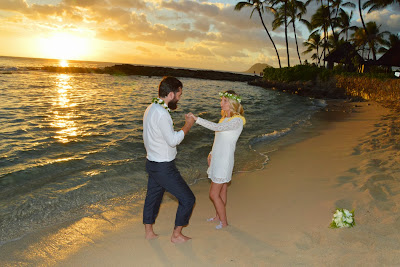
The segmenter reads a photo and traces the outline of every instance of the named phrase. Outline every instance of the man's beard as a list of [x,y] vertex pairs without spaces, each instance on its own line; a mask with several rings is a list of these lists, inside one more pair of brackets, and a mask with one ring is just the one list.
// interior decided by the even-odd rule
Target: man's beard
[[175,99],[175,95],[174,98],[174,99],[168,102],[168,108],[170,108],[172,110],[176,110],[178,106],[177,104],[179,100]]

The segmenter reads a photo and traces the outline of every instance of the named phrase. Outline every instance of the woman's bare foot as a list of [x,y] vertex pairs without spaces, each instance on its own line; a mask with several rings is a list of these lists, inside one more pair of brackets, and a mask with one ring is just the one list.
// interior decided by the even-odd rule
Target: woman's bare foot
[[218,222],[219,221],[219,217],[217,216],[209,218],[208,217],[207,222]]
[[187,242],[189,240],[191,240],[191,238],[183,235],[183,234],[179,233],[181,234],[173,234],[171,237],[171,242],[175,244],[179,244]]
[[220,222],[216,227],[217,230],[227,227],[229,225],[227,223],[223,223],[221,220]]

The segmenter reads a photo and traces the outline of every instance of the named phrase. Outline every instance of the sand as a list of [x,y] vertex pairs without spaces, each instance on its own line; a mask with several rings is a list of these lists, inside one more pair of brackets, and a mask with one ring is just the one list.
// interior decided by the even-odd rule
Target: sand
[[[204,181],[193,186],[197,201],[189,226],[184,229],[184,233],[194,239],[184,244],[175,245],[170,242],[170,234],[172,230],[177,203],[168,197],[162,205],[154,229],[160,235],[158,239],[149,241],[144,239],[144,229],[140,218],[134,216],[129,220],[121,216],[127,210],[116,210],[103,214],[101,218],[88,218],[31,236],[0,248],[0,255],[3,265],[99,266],[320,266],[400,266],[400,131],[398,114],[373,102],[348,103],[353,110],[345,116],[336,116],[341,112],[333,111],[321,116],[318,133],[300,142],[284,147],[270,155],[270,160],[263,170],[243,173],[236,173],[228,190],[227,214],[230,225],[222,230],[215,230],[216,223],[205,222],[215,213],[208,196],[208,182]],[[336,207],[355,210],[356,227],[343,229],[330,229],[329,225]],[[129,208],[136,214],[143,202]],[[331,103],[329,107],[335,109],[339,104]]]

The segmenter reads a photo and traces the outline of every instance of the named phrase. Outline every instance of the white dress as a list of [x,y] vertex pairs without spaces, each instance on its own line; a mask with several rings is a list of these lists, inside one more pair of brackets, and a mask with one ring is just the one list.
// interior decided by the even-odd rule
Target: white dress
[[211,154],[212,156],[210,165],[207,171],[208,177],[215,183],[227,183],[231,180],[234,163],[234,154],[236,146],[236,143],[242,131],[245,121],[243,117],[239,116],[235,116],[230,118],[226,118],[218,123],[214,123],[198,117],[196,123],[215,132],[215,136]]

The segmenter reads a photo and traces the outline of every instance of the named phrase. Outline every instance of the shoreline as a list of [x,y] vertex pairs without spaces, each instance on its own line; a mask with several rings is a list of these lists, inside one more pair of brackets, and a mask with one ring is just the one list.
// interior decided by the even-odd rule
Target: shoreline
[[126,64],[118,64],[109,67],[99,68],[69,67],[47,66],[42,67],[41,70],[49,72],[64,73],[94,73],[98,74],[121,75],[135,75],[152,77],[153,76],[157,76],[161,77],[166,76],[183,77],[196,79],[217,80],[248,82],[253,80],[258,77],[250,74],[229,72],[227,71],[205,70],[199,70],[184,68],[179,68],[155,66],[150,66]]
[[[105,213],[46,229],[3,246],[0,255],[3,266],[26,265],[87,266],[126,266],[134,263],[138,265],[163,266],[246,265],[288,265],[299,264],[312,265],[317,263],[324,265],[336,263],[347,265],[366,263],[400,264],[395,257],[399,235],[386,229],[400,229],[396,214],[396,185],[391,183],[392,191],[373,187],[373,175],[363,183],[363,176],[367,176],[374,171],[384,171],[373,165],[379,155],[371,142],[372,133],[381,132],[385,141],[385,124],[382,119],[394,118],[389,110],[374,103],[364,102],[350,105],[354,111],[343,116],[338,113],[330,118],[322,118],[316,134],[276,151],[263,170],[245,173],[235,173],[229,190],[227,211],[230,227],[221,231],[214,230],[215,225],[204,221],[213,214],[213,208],[208,196],[208,182],[201,181],[192,187],[198,200],[189,226],[183,232],[194,239],[187,243],[173,246],[169,240],[177,204],[166,195],[155,228],[161,237],[152,241],[144,240],[141,219],[134,216],[142,207],[140,202],[128,207],[120,207]],[[355,208],[357,225],[351,229],[328,229],[335,205],[350,209]],[[392,144],[381,157],[388,156],[397,146]],[[383,245],[385,249],[374,250],[375,244]],[[341,104],[337,104],[336,111],[340,112]],[[131,218],[125,217],[126,212],[132,214]],[[400,179],[392,174],[393,180]],[[382,220],[386,227],[381,229]],[[384,194],[391,191],[393,196]],[[376,208],[377,203],[383,210]],[[334,102],[328,108],[334,108]],[[326,111],[326,116],[333,114]]]

